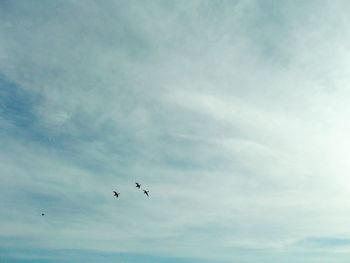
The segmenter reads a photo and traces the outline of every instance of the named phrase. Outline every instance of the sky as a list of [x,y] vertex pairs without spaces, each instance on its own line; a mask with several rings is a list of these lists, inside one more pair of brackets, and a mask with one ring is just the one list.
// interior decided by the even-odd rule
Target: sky
[[[208,1],[132,1],[76,1],[2,0],[0,8],[0,262],[49,263],[68,262],[203,263],[296,263],[346,263],[350,257],[350,122],[350,27],[350,4],[346,1],[270,1],[266,0]],[[121,193],[118,199],[112,196],[114,189]],[[149,198],[142,193],[142,189],[150,190]],[[135,181],[142,184],[140,191],[135,186]]]

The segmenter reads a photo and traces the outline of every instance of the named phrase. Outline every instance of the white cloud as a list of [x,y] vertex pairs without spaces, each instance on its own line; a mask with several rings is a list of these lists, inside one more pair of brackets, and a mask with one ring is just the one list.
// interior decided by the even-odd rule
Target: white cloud
[[[244,262],[254,262],[259,255],[267,260],[290,255],[302,262],[312,262],[296,244],[311,237],[348,237],[349,233],[346,223],[348,216],[348,130],[348,44],[346,21],[341,1],[324,7],[311,1],[302,8],[290,3],[274,4],[270,7],[256,1],[249,1],[217,5],[211,2],[179,2],[167,5],[163,2],[142,3],[122,2],[80,2],[41,4],[21,2],[10,4],[3,9],[9,14],[1,18],[0,70],[3,78],[40,98],[32,107],[33,125],[22,128],[8,121],[11,117],[0,112],[1,127],[9,132],[0,138],[4,146],[0,151],[2,187],[5,202],[1,205],[9,213],[0,217],[0,232],[3,237],[22,237],[25,241],[10,246],[67,249],[88,249],[173,256],[177,255],[232,260],[239,257]],[[150,190],[151,198],[147,199],[133,187],[134,181],[139,181]],[[121,198],[115,201],[110,193],[113,188],[120,188]],[[315,251],[316,258],[332,252],[332,248],[322,247],[326,252]],[[45,219],[36,216],[43,210],[48,211]],[[340,261],[350,252],[342,248]],[[15,129],[22,131],[14,135],[8,134]],[[333,19],[335,10],[341,19]]]

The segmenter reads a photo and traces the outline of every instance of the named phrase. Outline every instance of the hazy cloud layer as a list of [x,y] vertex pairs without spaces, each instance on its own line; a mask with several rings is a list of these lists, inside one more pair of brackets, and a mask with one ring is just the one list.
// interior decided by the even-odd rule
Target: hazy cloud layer
[[[122,259],[126,262],[183,262],[226,262],[346,262],[349,257],[350,173],[349,74],[349,4],[345,1],[248,1],[1,1],[0,6],[0,195],[0,258],[13,262],[44,258],[48,262],[89,262],[105,262]],[[133,186],[136,180],[151,192],[148,199]],[[115,188],[122,193],[117,201],[111,194]]]

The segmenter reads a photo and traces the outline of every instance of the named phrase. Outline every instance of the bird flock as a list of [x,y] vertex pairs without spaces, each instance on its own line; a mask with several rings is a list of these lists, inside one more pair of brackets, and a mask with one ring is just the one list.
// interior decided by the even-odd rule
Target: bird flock
[[[121,193],[116,192],[118,191],[113,191],[115,197],[118,198],[120,194]],[[143,189],[144,194],[148,196],[146,197],[149,197],[149,191]],[[141,184],[140,184],[136,182],[135,185],[136,183],[136,188],[141,189]]]
[[[148,190],[142,189],[143,193],[149,197],[149,192]],[[116,192],[118,191],[113,191],[115,197],[118,198],[120,194],[121,193]],[[141,191],[141,184],[140,184],[136,182],[135,185],[136,183],[136,188],[140,189]],[[44,212],[43,214],[42,212],[41,216],[45,216]]]

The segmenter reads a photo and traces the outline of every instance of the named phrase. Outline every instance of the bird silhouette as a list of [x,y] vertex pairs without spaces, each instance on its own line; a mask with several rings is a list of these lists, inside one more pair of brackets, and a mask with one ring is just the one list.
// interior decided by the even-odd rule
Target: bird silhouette
[[149,196],[148,192],[150,191],[143,190],[144,194],[146,194],[149,198]]
[[43,213],[40,215],[44,216],[46,214]]
[[118,198],[120,193],[118,193],[115,191],[113,191],[115,197]]
[[136,183],[136,187],[140,189],[141,184],[140,184],[136,182],[135,185]]

